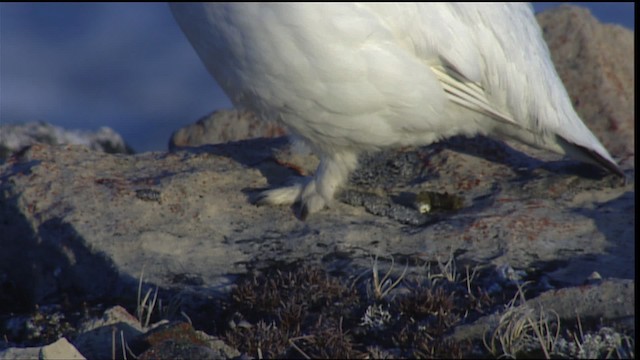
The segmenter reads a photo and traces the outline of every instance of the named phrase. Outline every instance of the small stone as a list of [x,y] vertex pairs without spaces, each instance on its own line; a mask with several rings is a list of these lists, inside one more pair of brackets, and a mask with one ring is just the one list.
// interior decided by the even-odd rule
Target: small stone
[[64,337],[53,343],[48,345],[41,348],[39,358],[43,360],[66,360],[85,359],[85,357],[70,343]]

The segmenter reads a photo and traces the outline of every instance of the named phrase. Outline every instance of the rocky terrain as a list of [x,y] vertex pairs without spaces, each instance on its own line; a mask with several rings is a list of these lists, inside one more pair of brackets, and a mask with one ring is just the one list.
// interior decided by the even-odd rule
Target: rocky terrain
[[600,24],[584,9],[566,6],[538,15],[558,69],[581,116],[622,166],[626,180],[592,167],[528,147],[482,138],[454,138],[425,148],[406,148],[363,156],[360,167],[333,206],[300,222],[295,207],[256,207],[251,201],[259,191],[311,173],[319,160],[289,143],[275,125],[261,125],[247,112],[221,111],[173,135],[169,151],[133,155],[100,153],[82,145],[50,145],[38,143],[12,154],[0,167],[0,325],[5,340],[0,345],[0,358],[138,358],[335,357],[563,356],[570,357],[634,357],[635,206],[633,33],[620,27]]

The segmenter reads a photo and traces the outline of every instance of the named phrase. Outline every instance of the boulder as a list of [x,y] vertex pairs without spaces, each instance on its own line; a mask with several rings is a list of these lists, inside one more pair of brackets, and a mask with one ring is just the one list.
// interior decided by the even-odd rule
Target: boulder
[[[290,207],[255,207],[250,199],[263,188],[283,184],[301,171],[312,172],[313,157],[292,156],[285,138],[251,140],[182,150],[171,153],[146,153],[138,155],[114,155],[92,151],[85,147],[34,145],[17,156],[11,157],[0,169],[1,271],[21,297],[37,302],[66,293],[94,299],[133,291],[144,266],[146,280],[163,288],[194,288],[206,294],[223,294],[236,275],[246,272],[248,266],[257,262],[305,260],[328,261],[339,254],[348,254],[351,262],[367,267],[371,255],[377,253],[427,261],[457,253],[459,260],[498,265],[510,264],[520,269],[545,269],[557,281],[576,284],[596,270],[605,277],[634,278],[634,182],[625,183],[611,174],[603,178],[596,168],[567,161],[552,160],[554,156],[530,149],[526,153],[536,153],[535,159],[504,145],[485,138],[457,139],[425,148],[386,152],[366,157],[335,205],[303,222],[297,219]],[[462,198],[463,206],[457,210],[420,213],[413,202],[418,194],[426,191],[453,194]],[[625,169],[633,179],[633,170]]]
[[543,31],[543,35],[549,47],[554,64],[569,93],[577,112],[590,129],[595,132],[604,145],[615,158],[627,161],[634,152],[635,125],[634,102],[635,97],[634,50],[634,32],[621,26],[601,23],[585,8],[568,5],[563,5],[554,9],[537,14],[537,19]]
[[121,136],[112,129],[108,127],[102,127],[96,131],[68,130],[50,124],[45,122],[31,122],[22,124],[4,124],[0,125],[0,159],[4,159],[12,153],[20,150],[30,145],[37,143],[42,143],[51,145],[64,144],[79,144],[84,145],[94,150],[110,153],[117,153],[132,154],[133,150],[127,145]]
[[139,321],[120,306],[116,306],[106,310],[101,318],[95,319],[92,318],[85,321],[78,326],[78,335],[75,336],[73,343],[78,350],[86,357],[90,359],[103,359],[112,358],[114,351],[119,358],[126,358],[121,355],[131,341],[138,336],[143,334],[144,330]]
[[7,360],[31,359],[54,360],[82,360],[86,359],[64,336],[55,342],[45,346],[39,347],[17,348],[19,347],[9,348],[0,352],[0,359]]
[[262,121],[255,116],[252,112],[246,111],[223,111],[216,111],[200,119],[196,123],[184,127],[173,133],[169,142],[169,149],[172,150],[180,147],[191,146],[189,147],[228,142],[260,137],[275,137],[285,135],[285,130],[274,122]]

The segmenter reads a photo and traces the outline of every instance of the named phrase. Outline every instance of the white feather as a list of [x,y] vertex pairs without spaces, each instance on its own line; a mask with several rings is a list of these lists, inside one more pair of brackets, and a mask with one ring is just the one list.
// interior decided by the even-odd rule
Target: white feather
[[532,145],[592,162],[596,160],[613,171],[621,173],[611,156],[578,117],[553,66],[529,4],[422,3],[200,3],[176,3],[170,5],[174,16],[210,72],[237,106],[247,108],[266,118],[278,119],[294,133],[308,142],[322,160],[315,177],[305,183],[265,193],[264,202],[285,204],[301,201],[304,215],[323,208],[356,166],[358,153],[401,145],[425,145],[449,136],[482,134],[519,140]]

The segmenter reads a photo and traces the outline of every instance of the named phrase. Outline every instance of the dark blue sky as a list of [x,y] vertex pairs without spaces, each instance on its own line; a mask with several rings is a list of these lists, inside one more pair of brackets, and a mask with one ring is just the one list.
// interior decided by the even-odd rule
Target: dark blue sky
[[[197,119],[215,109],[231,107],[230,103],[208,74],[172,18],[166,3],[0,3],[0,123],[10,123],[43,120],[66,128],[96,129],[102,126],[110,126],[123,135],[126,141],[138,151],[164,150],[172,131]],[[600,21],[620,24],[634,30],[634,3],[575,3],[589,8]],[[540,11],[560,3],[535,3],[534,10]]]

